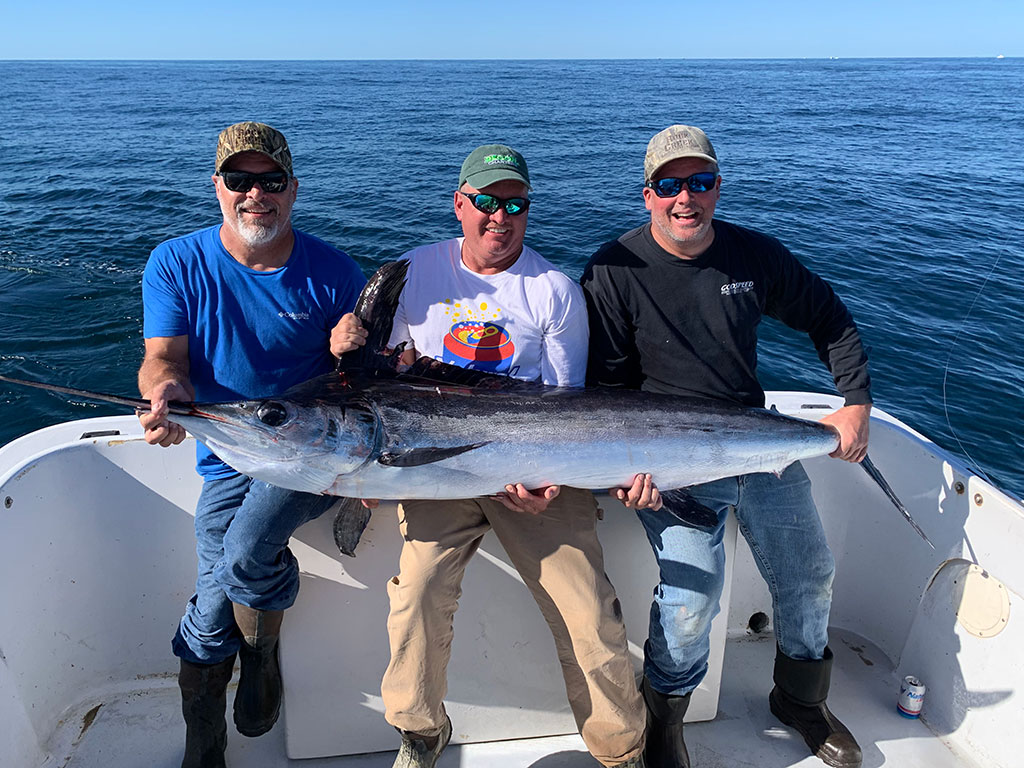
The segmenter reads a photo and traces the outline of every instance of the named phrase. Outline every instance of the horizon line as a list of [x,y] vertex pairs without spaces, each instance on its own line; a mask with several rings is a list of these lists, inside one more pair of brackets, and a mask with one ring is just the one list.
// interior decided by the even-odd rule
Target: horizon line
[[750,56],[682,57],[540,57],[511,58],[507,57],[392,58],[378,57],[350,58],[252,58],[247,59],[227,58],[171,58],[167,57],[137,58],[104,58],[98,57],[76,58],[55,58],[41,57],[19,58],[0,58],[0,63],[55,62],[130,62],[205,63],[245,62],[345,62],[349,63],[366,62],[433,62],[526,61],[536,62],[545,61],[797,61],[812,60],[827,61],[850,60],[962,60],[966,59],[989,60],[1020,59],[1022,55],[987,54],[977,55],[892,55],[888,56],[868,55],[826,56],[822,55],[808,56]]

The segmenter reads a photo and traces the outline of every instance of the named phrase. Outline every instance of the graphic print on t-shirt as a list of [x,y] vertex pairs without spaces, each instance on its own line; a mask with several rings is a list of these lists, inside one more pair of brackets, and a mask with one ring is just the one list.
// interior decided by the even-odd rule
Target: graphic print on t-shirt
[[492,308],[485,302],[481,302],[478,308],[446,298],[443,306],[447,315],[454,321],[443,339],[442,362],[476,370],[514,375],[519,366],[512,367],[515,346],[506,327],[492,321],[500,318],[501,308]]

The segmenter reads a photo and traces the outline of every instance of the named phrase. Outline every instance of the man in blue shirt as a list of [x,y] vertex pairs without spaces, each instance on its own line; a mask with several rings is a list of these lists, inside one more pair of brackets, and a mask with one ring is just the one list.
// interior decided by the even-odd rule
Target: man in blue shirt
[[[343,252],[292,227],[290,218],[298,187],[284,135],[264,123],[244,122],[227,127],[219,136],[213,181],[223,217],[222,223],[160,244],[152,253],[143,276],[145,357],[139,372],[139,392],[153,404],[151,412],[139,415],[147,442],[167,447],[185,439],[184,428],[168,419],[167,401],[225,401],[267,397],[332,369],[335,357],[364,344],[366,334],[351,311],[365,280],[356,263]],[[198,583],[171,645],[181,664],[179,679],[186,730],[184,768],[224,767],[226,690],[237,653],[242,667],[233,711],[236,728],[246,736],[259,736],[272,728],[279,714],[282,691],[276,644],[284,610],[293,604],[298,590],[298,564],[286,545],[296,527],[323,514],[333,498],[280,489],[237,473],[202,444],[197,444],[197,470],[205,482],[196,509]]]

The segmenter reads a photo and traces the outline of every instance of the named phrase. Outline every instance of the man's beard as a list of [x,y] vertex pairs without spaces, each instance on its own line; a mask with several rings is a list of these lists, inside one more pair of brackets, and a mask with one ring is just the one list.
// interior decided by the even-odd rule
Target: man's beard
[[269,226],[256,222],[247,221],[244,214],[240,211],[236,211],[236,232],[240,239],[249,247],[256,247],[268,244],[274,240],[282,230],[282,221],[276,220]]

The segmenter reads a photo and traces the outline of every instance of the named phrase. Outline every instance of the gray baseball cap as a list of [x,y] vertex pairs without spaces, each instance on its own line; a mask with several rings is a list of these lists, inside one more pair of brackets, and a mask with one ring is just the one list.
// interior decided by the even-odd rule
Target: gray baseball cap
[[520,153],[506,145],[496,144],[489,144],[478,147],[470,153],[462,164],[459,177],[459,187],[468,182],[473,188],[480,189],[503,180],[517,180],[531,188],[526,161]]
[[664,165],[673,160],[690,157],[699,158],[715,164],[717,169],[718,161],[713,146],[705,133],[697,127],[676,124],[669,127],[656,134],[648,143],[644,164],[645,183],[650,182],[657,171]]

